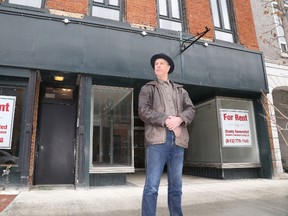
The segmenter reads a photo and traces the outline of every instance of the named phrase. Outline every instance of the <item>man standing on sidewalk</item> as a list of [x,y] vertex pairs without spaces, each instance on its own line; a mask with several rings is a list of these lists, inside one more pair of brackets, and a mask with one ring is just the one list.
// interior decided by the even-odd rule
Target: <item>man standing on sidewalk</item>
[[155,216],[156,212],[158,192],[160,181],[165,165],[167,166],[168,186],[168,205],[171,216],[182,216],[181,198],[182,196],[182,172],[184,156],[184,148],[188,147],[189,136],[187,127],[193,120],[195,113],[195,108],[186,90],[184,90],[182,85],[177,84],[171,81],[168,76],[174,69],[174,63],[172,59],[164,53],[153,55],[150,62],[154,71],[157,79],[148,83],[142,87],[139,96],[139,102],[138,107],[139,117],[144,121],[145,125],[146,164],[146,179],[143,193],[142,204],[142,216]]

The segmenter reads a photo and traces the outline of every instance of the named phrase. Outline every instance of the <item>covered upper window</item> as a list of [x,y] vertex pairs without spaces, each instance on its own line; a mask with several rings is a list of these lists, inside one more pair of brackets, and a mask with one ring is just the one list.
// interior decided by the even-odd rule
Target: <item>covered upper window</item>
[[215,37],[216,39],[234,43],[233,42],[235,41],[233,31],[232,25],[232,21],[231,16],[232,18],[232,13],[230,5],[230,0],[210,0],[212,13],[214,25],[215,33]]
[[20,5],[32,7],[39,8],[43,7],[42,6],[43,0],[7,0],[8,3]]
[[122,20],[121,12],[121,8],[122,0],[93,0],[92,9],[92,16],[113,20],[120,21]]
[[159,27],[165,29],[166,29],[177,31],[182,31],[182,17],[181,4],[181,0],[158,0],[158,7],[159,23]]

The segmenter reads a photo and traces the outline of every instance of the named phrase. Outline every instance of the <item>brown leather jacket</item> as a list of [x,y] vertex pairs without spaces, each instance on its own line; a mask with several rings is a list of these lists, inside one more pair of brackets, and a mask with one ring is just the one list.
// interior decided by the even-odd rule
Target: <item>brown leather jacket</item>
[[[165,122],[168,116],[165,113],[164,99],[163,98],[159,88],[159,84],[156,80],[148,83],[142,87],[139,95],[138,110],[139,115],[140,119],[144,121],[145,125],[145,144],[163,144],[166,140],[166,133]],[[183,123],[181,124],[182,130],[181,135],[175,139],[176,144],[187,149],[188,145],[189,137],[187,127],[192,121],[195,115],[195,108],[187,92],[183,87],[183,86],[172,82],[174,93],[173,98],[177,100],[177,105],[176,109],[179,117],[183,118]]]

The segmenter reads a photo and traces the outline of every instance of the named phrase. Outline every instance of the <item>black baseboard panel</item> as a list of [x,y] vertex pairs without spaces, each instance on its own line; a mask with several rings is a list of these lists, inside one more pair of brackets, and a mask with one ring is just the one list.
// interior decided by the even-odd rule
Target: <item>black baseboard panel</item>
[[101,186],[118,185],[125,185],[126,183],[126,173],[111,173],[107,174],[90,174],[89,177],[89,185],[92,186]]
[[246,178],[252,179],[257,178],[261,178],[260,172],[260,168],[244,168],[226,169],[222,169],[210,167],[184,167],[183,170],[183,174],[210,178],[221,179],[248,179]]

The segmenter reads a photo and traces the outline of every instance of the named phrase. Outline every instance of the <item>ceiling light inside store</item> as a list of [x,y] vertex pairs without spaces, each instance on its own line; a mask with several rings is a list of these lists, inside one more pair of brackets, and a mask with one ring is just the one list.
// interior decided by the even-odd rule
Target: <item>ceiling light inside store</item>
[[57,81],[63,81],[64,80],[64,76],[54,76],[54,80]]

